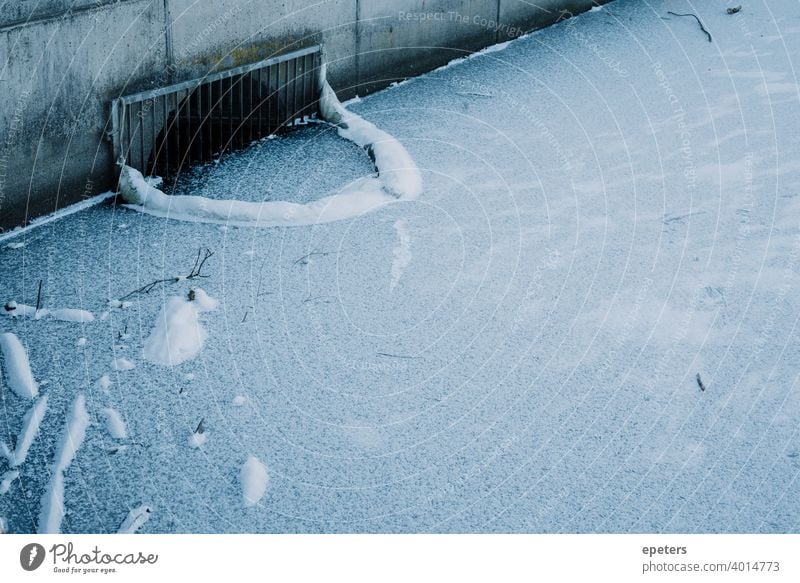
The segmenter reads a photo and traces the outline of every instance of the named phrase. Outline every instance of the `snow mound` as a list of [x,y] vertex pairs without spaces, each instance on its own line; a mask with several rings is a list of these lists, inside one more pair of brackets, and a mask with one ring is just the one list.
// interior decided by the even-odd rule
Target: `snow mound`
[[364,177],[352,182],[335,193],[305,204],[282,201],[255,202],[232,200],[219,200],[198,196],[179,195],[169,196],[147,181],[139,171],[125,165],[121,169],[119,185],[122,197],[130,208],[153,215],[187,221],[261,227],[314,225],[356,217],[396,201],[419,198],[423,189],[421,173],[404,146],[392,136],[344,107],[326,80],[324,65],[322,71],[323,84],[320,99],[320,114],[323,119],[336,126],[340,136],[353,142],[367,150],[374,162],[377,176]]
[[15,334],[11,333],[5,333],[0,336],[0,348],[3,354],[8,382],[12,390],[19,396],[23,398],[35,398],[38,393],[38,387],[33,378],[27,353],[25,349]]
[[265,494],[269,480],[269,476],[266,467],[256,457],[251,455],[242,466],[240,475],[242,488],[243,500],[245,507],[251,507],[255,505],[262,499]]
[[60,532],[60,526],[65,512],[64,501],[64,474],[73,460],[85,437],[86,431],[90,422],[85,406],[85,398],[84,394],[78,394],[74,400],[67,418],[67,423],[58,443],[51,480],[42,498],[38,530],[39,534],[56,534]]
[[148,361],[165,366],[174,366],[196,357],[202,349],[208,335],[198,319],[200,314],[217,308],[218,302],[209,296],[201,289],[195,289],[190,296],[194,299],[187,299],[177,296],[170,297],[158,315],[155,326],[144,344],[143,355]]
[[118,534],[135,534],[150,518],[152,511],[151,507],[146,505],[142,505],[131,510],[121,525],[118,530]]

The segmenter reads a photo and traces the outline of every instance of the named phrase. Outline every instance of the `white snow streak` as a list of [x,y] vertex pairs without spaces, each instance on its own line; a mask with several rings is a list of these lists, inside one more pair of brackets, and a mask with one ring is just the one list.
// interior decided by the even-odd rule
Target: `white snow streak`
[[149,520],[153,509],[146,505],[142,505],[130,511],[118,530],[118,534],[134,534]]
[[37,400],[32,407],[28,410],[23,418],[21,430],[17,438],[15,449],[12,453],[5,443],[0,443],[0,451],[8,460],[10,467],[14,468],[23,464],[27,458],[28,452],[39,431],[40,426],[47,409],[48,398],[45,394]]
[[410,234],[408,230],[408,225],[406,219],[399,219],[394,223],[394,227],[397,234],[399,243],[393,250],[394,257],[391,270],[392,276],[390,284],[390,291],[393,291],[398,284],[405,270],[411,261],[412,255],[410,250],[411,238]]
[[50,483],[42,497],[38,530],[39,534],[52,534],[60,532],[60,526],[65,512],[64,503],[64,474],[73,460],[77,451],[82,444],[90,421],[85,406],[85,396],[80,392],[74,400],[67,418],[67,422],[64,430],[59,439]]
[[106,429],[113,439],[126,439],[128,435],[125,422],[120,415],[115,409],[108,407],[110,408],[104,408],[100,411],[104,418]]
[[2,349],[8,382],[12,390],[19,396],[23,398],[34,398],[38,393],[38,387],[33,378],[27,353],[17,336],[12,333],[5,333],[0,336],[0,349]]
[[19,470],[10,470],[5,472],[0,479],[0,495],[6,494],[9,490],[13,482],[14,481],[19,478],[20,474]]

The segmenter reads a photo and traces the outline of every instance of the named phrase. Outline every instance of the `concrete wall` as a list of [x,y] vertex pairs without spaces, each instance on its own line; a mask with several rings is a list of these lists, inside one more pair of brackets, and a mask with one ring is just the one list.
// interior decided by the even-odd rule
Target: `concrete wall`
[[106,137],[111,98],[204,75],[208,72],[252,62],[304,46],[323,43],[332,86],[344,97],[375,91],[392,82],[427,71],[457,57],[548,24],[571,13],[582,12],[601,0],[398,0],[81,0],[18,0],[0,5],[0,229],[16,226],[113,187],[112,147]]

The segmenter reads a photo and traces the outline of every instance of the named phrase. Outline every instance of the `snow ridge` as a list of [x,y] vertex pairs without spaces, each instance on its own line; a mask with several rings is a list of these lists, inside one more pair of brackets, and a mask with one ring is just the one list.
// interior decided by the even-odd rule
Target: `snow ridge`
[[367,150],[373,160],[378,176],[363,177],[350,183],[335,193],[305,204],[282,201],[253,202],[234,200],[217,200],[199,196],[181,195],[169,196],[149,183],[139,171],[123,164],[120,176],[120,192],[128,207],[152,215],[187,221],[230,225],[263,227],[312,225],[347,219],[369,212],[393,202],[418,198],[423,190],[421,173],[404,146],[392,136],[344,107],[325,78],[325,68],[323,64],[321,75],[320,116],[337,127],[340,136],[353,142]]

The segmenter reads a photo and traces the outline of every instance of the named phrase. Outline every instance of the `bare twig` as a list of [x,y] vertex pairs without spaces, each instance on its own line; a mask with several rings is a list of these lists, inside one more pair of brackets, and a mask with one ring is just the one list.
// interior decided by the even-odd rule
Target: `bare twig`
[[177,283],[183,280],[189,280],[199,278],[206,278],[211,276],[202,273],[202,270],[207,260],[215,254],[210,249],[206,248],[204,253],[202,249],[199,249],[193,266],[189,274],[185,276],[172,277],[153,281],[127,294],[119,299],[120,302],[139,294],[148,294],[158,285],[170,283]]
[[241,323],[245,323],[246,322],[249,311],[248,309],[244,314],[243,318],[241,322]]
[[377,355],[386,357],[404,359],[417,359],[422,358],[418,356],[400,355],[382,352],[376,352]]
[[311,258],[317,256],[327,256],[331,254],[328,252],[313,251],[296,260],[293,265],[303,264],[304,265],[308,264]]
[[334,297],[336,296],[326,295],[320,295],[322,296],[309,297],[305,299],[303,303],[308,303],[320,300],[326,300],[326,303],[330,303],[330,299],[336,298]]
[[668,15],[669,14],[682,17],[693,17],[698,23],[701,29],[707,36],[708,42],[712,43],[712,36],[704,26],[702,22],[696,14],[690,13],[686,14],[671,12],[673,11],[668,11]]
[[730,15],[736,14],[742,10],[742,5],[737,5],[739,6],[728,8],[727,10],[727,14]]
[[196,434],[203,434],[205,431],[204,422],[204,418],[202,418],[199,423],[195,431]]
[[42,280],[39,280],[38,286],[37,297],[36,301],[35,312],[39,312],[41,304],[41,296],[42,284]]
[[700,373],[697,373],[696,377],[696,381],[701,391],[705,391],[707,389],[706,388],[701,378],[701,377]]

